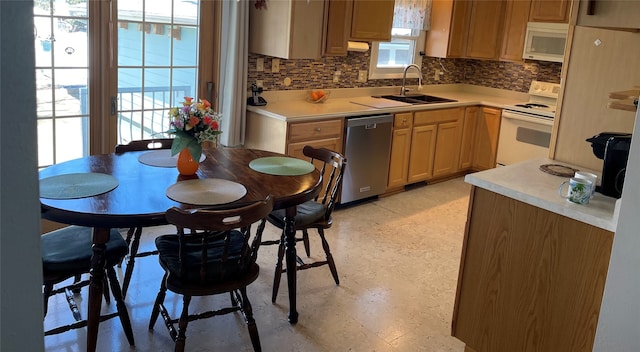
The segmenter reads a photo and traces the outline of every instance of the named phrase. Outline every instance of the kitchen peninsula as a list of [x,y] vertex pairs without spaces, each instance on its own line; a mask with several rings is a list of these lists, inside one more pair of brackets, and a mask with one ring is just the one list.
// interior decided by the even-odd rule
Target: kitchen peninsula
[[568,178],[551,175],[540,171],[540,165],[559,163],[548,159],[535,159],[503,167],[467,175],[465,181],[473,185],[463,246],[452,326],[452,334],[467,344],[467,351],[592,351],[617,221],[616,199],[596,193],[587,206],[574,204],[560,197],[557,192],[560,183]]

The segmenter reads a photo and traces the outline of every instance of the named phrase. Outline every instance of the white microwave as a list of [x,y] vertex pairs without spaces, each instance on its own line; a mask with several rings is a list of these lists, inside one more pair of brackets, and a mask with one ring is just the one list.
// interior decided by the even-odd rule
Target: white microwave
[[523,59],[559,62],[563,62],[564,53],[568,31],[568,24],[563,23],[528,22],[523,55]]

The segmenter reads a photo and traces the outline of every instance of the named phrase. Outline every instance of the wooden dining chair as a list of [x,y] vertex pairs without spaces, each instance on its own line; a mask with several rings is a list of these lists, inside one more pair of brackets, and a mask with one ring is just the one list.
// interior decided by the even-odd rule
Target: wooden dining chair
[[[41,245],[43,272],[43,283],[44,317],[47,317],[49,297],[55,294],[64,293],[74,318],[74,323],[47,330],[45,336],[62,333],[70,330],[85,327],[87,323],[86,319],[82,319],[79,308],[75,301],[73,291],[76,291],[89,284],[89,280],[74,280],[71,284],[59,287],[54,290],[54,286],[71,278],[78,278],[90,271],[93,252],[92,245],[92,229],[87,227],[69,226],[41,235]],[[114,267],[128,254],[128,247],[120,232],[112,228],[109,240],[106,244],[105,257],[105,282],[110,286],[116,305],[117,313],[101,316],[101,320],[108,319],[118,315],[129,343],[133,347],[134,341],[132,328],[126,306],[123,300],[120,288]],[[109,303],[109,290],[104,289],[105,299]]]
[[[319,235],[326,259],[306,263],[298,254],[297,259],[297,270],[304,270],[319,266],[328,265],[336,285],[339,285],[339,279],[335,263],[325,236],[324,230],[332,227],[332,212],[335,206],[342,182],[347,161],[345,157],[338,153],[324,148],[314,148],[308,145],[303,148],[303,154],[310,158],[311,163],[314,163],[319,170],[323,178],[323,189],[315,199],[297,206],[297,214],[295,218],[295,229],[302,232],[302,236],[296,238],[296,242],[303,241],[307,257],[310,257],[309,229],[315,229]],[[278,244],[277,258],[272,295],[272,302],[276,301],[282,274],[287,271],[283,266],[283,261],[285,250],[285,235],[284,231],[285,223],[285,209],[280,209],[272,211],[265,220],[282,230],[280,240],[272,240],[262,241],[263,245]]]
[[[166,214],[167,221],[176,226],[177,234],[158,236],[155,241],[159,252],[159,262],[165,272],[161,282],[160,289],[153,307],[148,329],[152,330],[160,314],[175,344],[175,351],[184,351],[185,347],[187,324],[191,321],[239,311],[244,315],[254,350],[261,351],[259,336],[252,309],[246,290],[247,286],[257,279],[259,272],[259,267],[256,260],[265,224],[260,220],[266,217],[273,208],[273,198],[269,196],[264,200],[237,208],[217,210],[198,209],[184,210],[174,207],[168,210]],[[206,296],[220,294],[229,292],[232,306],[191,315],[188,310],[192,296]],[[164,304],[167,289],[183,296],[183,306],[179,319],[172,319]],[[252,228],[255,224],[257,228],[252,237]],[[173,325],[178,322],[178,331]]]
[[[126,267],[122,285],[122,294],[125,298],[127,293],[134,267],[136,258],[139,258],[158,254],[158,252],[154,250],[150,251],[138,252],[142,231],[142,227],[133,227],[128,229],[125,241],[129,247],[129,258]],[[156,150],[161,149],[171,149],[173,141],[171,138],[164,138],[160,139],[154,139],[136,140],[132,141],[127,144],[120,144],[115,146],[115,153],[119,154],[127,152],[138,151]],[[122,262],[118,264],[121,266]]]

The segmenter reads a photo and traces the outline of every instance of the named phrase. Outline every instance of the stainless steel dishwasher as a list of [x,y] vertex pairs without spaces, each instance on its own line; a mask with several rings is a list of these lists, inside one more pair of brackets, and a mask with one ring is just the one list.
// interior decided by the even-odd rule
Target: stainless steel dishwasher
[[385,192],[387,183],[390,153],[393,117],[391,114],[379,114],[347,118],[346,125],[345,156],[347,160],[347,165],[344,176],[340,201],[342,204],[375,196]]

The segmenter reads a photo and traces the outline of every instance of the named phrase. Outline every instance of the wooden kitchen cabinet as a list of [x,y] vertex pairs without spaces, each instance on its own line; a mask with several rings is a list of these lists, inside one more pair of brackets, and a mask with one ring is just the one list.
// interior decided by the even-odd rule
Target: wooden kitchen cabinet
[[504,1],[500,0],[474,0],[471,4],[471,8],[468,29],[468,35],[466,47],[465,57],[469,58],[486,59],[498,59],[500,54],[502,33],[502,25],[504,9]]
[[325,19],[324,23],[323,56],[347,56],[348,40],[359,41],[390,41],[392,24],[393,20],[394,0],[327,0],[325,3]]
[[368,41],[391,41],[391,31],[393,20],[393,16],[395,0],[353,0],[353,7],[350,38],[353,40]]
[[475,106],[465,107],[465,114],[462,129],[462,137],[460,149],[459,166],[460,170],[470,169],[472,167],[475,132],[479,111],[479,107]]
[[503,33],[504,8],[504,1],[498,0],[454,0],[452,1],[434,1],[432,5],[432,18],[431,29],[426,35],[425,52],[427,56],[440,57],[458,57],[488,59],[499,59]]
[[462,135],[462,124],[464,116],[464,108],[453,108],[447,109],[420,111],[414,113],[410,156],[409,160],[408,183],[413,183],[451,175],[458,171],[458,166]]
[[464,109],[461,109],[457,112],[451,112],[457,115],[456,120],[448,122],[439,123],[437,128],[436,143],[434,159],[433,172],[432,177],[436,178],[454,174],[459,170],[459,159],[462,137],[462,126]]
[[388,182],[387,188],[390,189],[402,187],[407,184],[408,176],[409,159],[410,155],[413,120],[413,112],[405,113],[395,114],[392,136]]
[[342,153],[343,125],[344,118],[333,119],[318,121],[290,123],[288,131],[287,146],[287,154],[291,156],[307,160],[307,157],[303,156],[302,151],[305,145],[310,145],[316,147],[323,147],[337,152]]
[[[529,21],[534,22],[549,22],[568,23],[571,4],[571,0],[532,0],[529,17]],[[606,1],[598,1],[601,2],[608,2]]]
[[258,9],[254,6],[250,6],[249,15],[249,52],[286,59],[315,59],[320,58],[323,38],[324,0],[279,0],[277,1],[269,1],[267,7]]
[[323,56],[346,56],[347,54],[349,35],[350,37],[351,21],[353,4],[351,0],[327,0],[325,3],[325,15],[323,45]]
[[589,0],[580,0],[578,11],[577,25],[581,26],[626,29],[640,29],[640,21],[637,16],[640,12],[640,1],[626,1],[622,0],[616,1],[595,1],[592,15],[587,13]]
[[506,0],[505,9],[505,13],[502,43],[500,54],[500,60],[521,62],[519,61],[523,61],[523,51],[527,25],[531,4],[531,0]]
[[452,335],[467,344],[467,350],[479,352],[546,351],[592,351],[613,241],[612,232],[528,204],[478,187],[472,187],[467,224],[465,231],[452,324]]
[[[344,154],[342,142],[343,141],[344,121],[342,118],[318,121],[290,123],[288,128],[287,149],[286,155],[309,161],[309,158],[303,154],[303,148],[308,145],[317,148],[324,148]],[[323,180],[323,191],[330,174],[331,170],[327,168]],[[316,167],[321,167],[319,161]]]
[[481,108],[476,122],[473,152],[472,168],[475,170],[484,170],[496,167],[496,157],[502,110],[488,107]]
[[464,57],[468,31],[468,23],[471,6],[471,2],[451,0],[452,1],[434,1],[432,4],[431,29],[426,32],[425,50],[426,56],[446,58]]
[[417,125],[412,128],[411,139],[411,145],[407,181],[408,184],[424,181],[431,177],[433,173],[433,162],[436,143],[436,137],[437,125],[433,123],[434,124],[426,124]]

